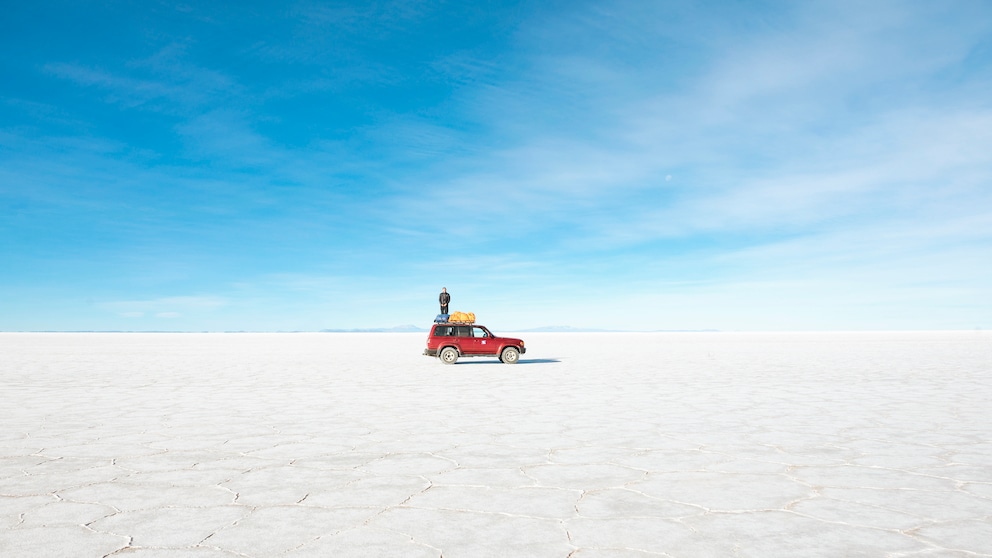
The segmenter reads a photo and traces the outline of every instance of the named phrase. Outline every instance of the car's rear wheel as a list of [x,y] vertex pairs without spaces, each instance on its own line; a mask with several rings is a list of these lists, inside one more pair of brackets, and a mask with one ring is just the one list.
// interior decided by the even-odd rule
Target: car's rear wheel
[[457,351],[453,348],[447,347],[440,352],[439,357],[441,361],[445,364],[455,364],[458,359],[458,355]]
[[516,348],[510,347],[506,347],[502,352],[500,356],[500,360],[506,364],[516,364],[519,359],[519,353]]

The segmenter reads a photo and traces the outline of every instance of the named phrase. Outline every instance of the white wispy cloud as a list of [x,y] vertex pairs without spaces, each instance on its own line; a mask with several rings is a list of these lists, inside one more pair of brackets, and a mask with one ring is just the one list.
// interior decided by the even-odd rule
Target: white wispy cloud
[[[726,51],[676,93],[637,96],[638,78],[620,73],[610,76],[610,92],[584,91],[603,112],[590,117],[600,123],[608,110],[614,125],[605,133],[601,123],[592,129],[594,135],[560,136],[538,124],[519,136],[518,144],[474,160],[487,173],[467,173],[439,185],[427,194],[431,201],[413,206],[440,206],[454,214],[473,214],[492,224],[504,219],[523,228],[543,217],[554,222],[558,212],[573,212],[598,234],[636,238],[767,227],[815,225],[854,214],[870,217],[898,210],[890,203],[912,203],[921,190],[949,188],[988,165],[988,112],[944,108],[942,95],[927,96],[918,91],[918,81],[962,60],[980,28],[976,26],[966,38],[932,30],[922,42],[913,37],[926,23],[917,18],[876,23],[858,21],[852,5],[834,11],[814,8],[815,13],[796,17],[801,25],[776,34],[773,30],[757,40]],[[667,185],[674,190],[653,207],[632,206],[618,216],[616,200],[627,197],[636,204],[641,193],[660,188],[664,175],[695,165],[694,175]],[[604,61],[589,57],[584,65],[574,54],[557,77],[578,73],[578,68],[593,68],[593,82]],[[935,53],[923,47],[936,37],[952,39]],[[492,116],[514,115],[498,103],[489,110]],[[625,107],[616,106],[607,95],[636,100]],[[891,97],[900,86],[908,89],[907,95]],[[558,90],[550,98],[560,101],[569,98]],[[594,212],[598,204],[611,211]],[[932,180],[940,186],[920,184]]]
[[128,109],[141,109],[183,114],[194,108],[219,104],[245,92],[237,90],[233,81],[222,73],[197,67],[182,59],[170,57],[156,56],[150,59],[133,61],[130,68],[100,68],[65,62],[49,62],[43,68],[49,75],[87,87],[91,87],[103,92],[108,103],[116,104]]

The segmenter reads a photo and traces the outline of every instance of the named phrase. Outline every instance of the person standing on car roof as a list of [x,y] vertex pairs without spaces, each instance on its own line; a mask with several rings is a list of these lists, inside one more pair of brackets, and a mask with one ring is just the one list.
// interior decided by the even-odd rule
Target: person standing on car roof
[[440,314],[449,314],[448,310],[450,301],[450,294],[446,292],[446,288],[442,288],[442,290],[439,296],[440,310]]

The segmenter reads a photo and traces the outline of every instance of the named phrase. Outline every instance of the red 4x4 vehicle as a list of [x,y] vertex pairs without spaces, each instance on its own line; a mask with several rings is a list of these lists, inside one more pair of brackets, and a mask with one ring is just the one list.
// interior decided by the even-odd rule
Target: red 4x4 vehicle
[[480,325],[472,324],[438,323],[432,326],[427,341],[427,347],[423,354],[429,356],[437,356],[444,364],[454,364],[459,357],[496,356],[501,361],[507,364],[517,364],[520,355],[526,352],[523,340],[514,338],[498,337],[485,327]]

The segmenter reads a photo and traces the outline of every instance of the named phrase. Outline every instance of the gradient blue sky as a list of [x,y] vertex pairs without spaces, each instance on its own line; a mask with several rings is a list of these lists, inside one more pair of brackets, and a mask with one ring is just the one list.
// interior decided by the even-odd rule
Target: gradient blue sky
[[665,2],[575,0],[459,2],[7,2],[0,32],[0,330],[309,330],[430,324],[442,285],[453,293],[452,310],[472,311],[498,332],[548,325],[632,329],[808,330],[827,329],[967,329],[992,327],[992,3],[985,1]]

